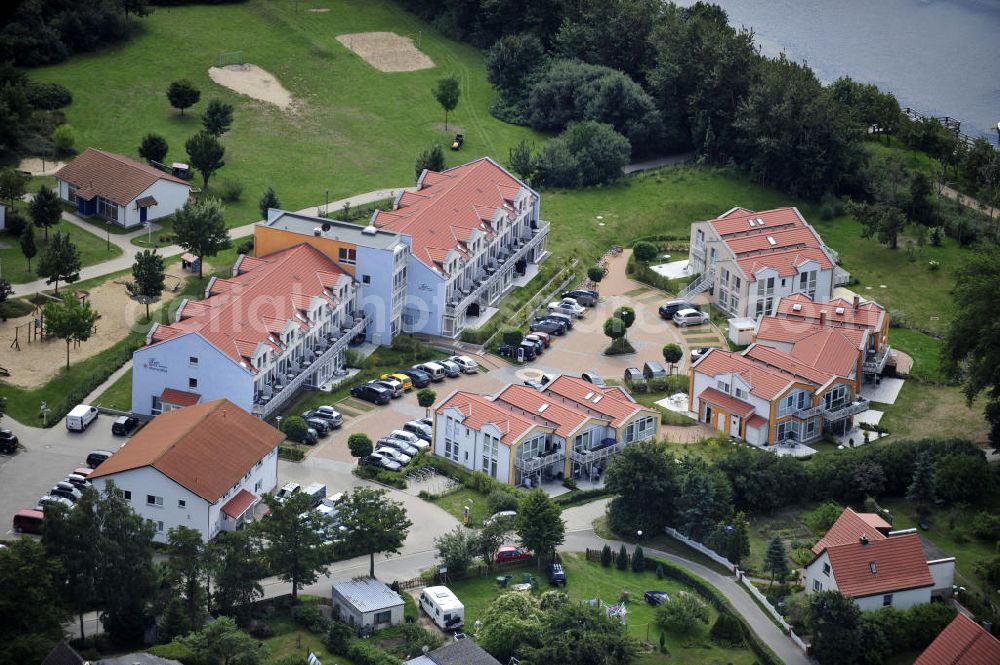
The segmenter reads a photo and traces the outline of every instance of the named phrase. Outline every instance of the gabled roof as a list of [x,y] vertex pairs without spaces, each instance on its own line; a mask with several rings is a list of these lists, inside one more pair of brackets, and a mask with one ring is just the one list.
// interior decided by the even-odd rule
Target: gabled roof
[[650,409],[633,401],[618,387],[599,387],[580,378],[563,374],[545,386],[542,394],[550,396],[557,395],[576,403],[580,406],[610,419],[612,427],[618,427],[637,413],[645,411],[655,413]]
[[191,189],[191,185],[187,182],[153,167],[120,155],[93,148],[89,148],[71,162],[57,171],[54,177],[72,184],[78,188],[77,196],[89,201],[96,195],[121,205],[128,205],[158,180],[165,180]]
[[848,506],[841,514],[824,536],[811,549],[814,555],[819,555],[826,547],[858,542],[862,535],[868,536],[869,541],[881,540],[887,537],[881,530],[887,531],[892,527],[879,516],[871,513],[857,513]]
[[496,396],[494,403],[500,403],[523,410],[528,413],[539,416],[557,425],[556,433],[565,438],[582,425],[594,417],[603,418],[608,421],[606,417],[593,414],[571,402],[567,402],[560,398],[555,399],[533,388],[523,385],[511,384]]
[[[442,647],[423,655],[431,665],[502,665],[499,661],[479,646],[470,638],[450,642]],[[407,661],[408,664],[415,661]]]
[[718,390],[712,387],[703,389],[697,398],[701,400],[722,408],[732,414],[743,417],[750,416],[755,411],[753,406]]
[[[724,214],[709,222],[718,234],[723,237],[730,236],[737,237],[757,233],[768,233],[780,230],[806,226],[796,207],[785,207],[757,212],[741,207],[732,209]],[[758,218],[764,222],[762,226],[757,223]],[[754,226],[749,225],[750,220],[754,220]]]
[[960,611],[956,616],[915,661],[913,665],[995,665],[1000,662],[1000,641],[981,626]]
[[934,582],[921,545],[919,535],[915,533],[877,540],[868,540],[867,544],[856,541],[852,543],[830,546],[825,549],[830,561],[831,571],[840,592],[846,596],[855,598],[933,586]]
[[394,210],[377,212],[372,219],[376,227],[408,235],[412,237],[412,253],[420,261],[437,272],[444,272],[443,263],[451,250],[463,256],[471,255],[467,243],[476,232],[489,236],[494,232],[492,221],[498,211],[512,220],[516,214],[512,205],[519,192],[528,187],[488,157],[440,172],[425,171],[418,191],[401,193]]
[[281,432],[227,400],[222,399],[166,412],[155,418],[89,476],[90,480],[144,467],[153,467],[175,482],[211,503],[218,501],[259,461],[276,448],[285,438]]
[[762,342],[769,341],[793,344],[814,334],[826,330],[835,329],[852,343],[855,348],[859,350],[863,349],[868,330],[863,328],[821,326],[816,322],[791,318],[783,318],[769,315],[761,317],[757,326],[756,335],[757,339]]
[[508,405],[495,402],[479,394],[462,391],[457,391],[436,408],[436,413],[442,413],[447,409],[458,409],[463,415],[463,425],[479,431],[487,424],[495,425],[501,432],[501,443],[509,445],[516,443],[522,436],[536,426],[540,426],[555,430],[556,424],[541,417],[525,415],[512,409]]
[[758,255],[738,255],[737,263],[746,275],[750,278],[761,270],[769,268],[777,272],[779,277],[786,277],[798,275],[800,266],[811,261],[815,261],[821,269],[830,269],[834,266],[823,250],[817,247],[807,247],[781,251],[765,252]]
[[319,250],[305,243],[249,261],[245,259],[240,262],[240,273],[229,279],[213,279],[208,297],[201,301],[185,301],[177,311],[178,321],[172,324],[155,326],[150,335],[151,342],[160,342],[185,334],[198,333],[210,344],[235,361],[242,362],[249,371],[255,371],[247,360],[261,342],[267,344],[279,352],[283,348],[277,336],[290,320],[303,331],[311,329],[307,308],[314,298],[319,297],[335,307],[338,303],[335,289],[329,286],[342,278],[347,282],[351,279],[336,264]]
[[384,583],[377,579],[369,577],[361,577],[338,583],[333,586],[333,591],[344,597],[354,608],[363,613],[383,610],[405,604],[403,598]]
[[800,380],[796,377],[778,369],[754,362],[740,354],[719,349],[713,349],[699,360],[694,369],[696,372],[710,376],[717,376],[721,374],[737,374],[751,387],[751,393],[766,400],[770,401],[785,391],[790,384]]
[[85,661],[76,651],[62,639],[49,653],[40,665],[84,665]]
[[856,369],[860,352],[857,346],[846,336],[836,329],[826,329],[815,333],[796,342],[789,353],[796,360],[824,372],[838,376],[847,377]]
[[798,381],[811,384],[818,387],[823,385],[835,377],[832,373],[821,370],[799,360],[791,355],[765,345],[753,344],[743,352],[743,357],[794,376]]
[[[775,311],[775,316],[784,319],[796,319],[819,324],[822,312],[825,324],[833,327],[877,329],[881,327],[885,316],[885,308],[873,301],[858,302],[857,308],[852,301],[836,298],[825,303],[814,302],[808,295],[798,293],[780,298]],[[838,308],[843,309],[843,313],[837,313]]]

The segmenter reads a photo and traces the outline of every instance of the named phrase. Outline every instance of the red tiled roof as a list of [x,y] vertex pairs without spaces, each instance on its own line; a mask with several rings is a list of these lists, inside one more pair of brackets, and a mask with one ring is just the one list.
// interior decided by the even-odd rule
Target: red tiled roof
[[242,489],[221,508],[222,512],[234,519],[239,519],[257,502],[258,498],[252,493],[244,489]]
[[790,355],[797,360],[822,371],[838,376],[847,377],[856,369],[860,352],[857,345],[853,343],[837,329],[824,329],[796,342],[791,349]]
[[372,223],[377,227],[412,236],[412,253],[416,258],[436,271],[443,272],[442,263],[452,249],[468,256],[467,242],[477,230],[489,237],[494,231],[491,221],[498,209],[511,218],[515,215],[511,203],[525,186],[488,157],[441,172],[426,171],[418,192],[403,192],[394,211],[377,211]]
[[756,334],[759,341],[765,341],[782,342],[792,344],[823,330],[836,329],[853,344],[856,349],[862,349],[867,335],[867,329],[860,328],[820,326],[817,322],[772,316],[763,316],[760,320]]
[[165,388],[160,396],[161,402],[184,407],[191,406],[198,403],[201,398],[200,394],[179,390],[172,388]]
[[700,359],[695,369],[698,373],[710,376],[735,373],[750,385],[752,394],[767,400],[772,400],[780,394],[792,383],[799,381],[796,377],[780,370],[757,363],[739,354],[719,349],[714,349]]
[[164,413],[154,419],[89,476],[91,480],[138,468],[151,466],[192,492],[212,503],[224,496],[257,463],[277,447],[285,438],[281,432],[227,400],[222,399]]
[[915,661],[913,665],[997,665],[1000,661],[1000,641],[973,620],[960,612]]
[[722,408],[732,414],[743,417],[751,415],[754,411],[753,406],[735,398],[712,387],[704,389],[698,396],[698,399]]
[[508,445],[515,443],[526,433],[537,425],[555,430],[556,424],[539,417],[527,416],[513,410],[505,404],[498,404],[479,394],[461,391],[457,391],[435,410],[439,414],[450,407],[459,410],[463,415],[463,425],[479,431],[487,424],[495,425],[501,432],[501,442]]
[[755,414],[748,419],[747,424],[748,427],[759,428],[767,425],[767,421],[764,417]]
[[350,279],[332,260],[308,244],[300,244],[249,262],[241,261],[241,273],[229,279],[214,279],[209,296],[203,301],[186,301],[178,311],[179,322],[158,326],[151,332],[151,341],[160,342],[187,333],[199,333],[211,344],[237,362],[246,361],[261,342],[279,351],[281,347],[279,339],[271,336],[282,332],[290,319],[302,330],[310,330],[306,309],[313,298],[320,297],[332,305],[338,304],[335,295],[326,288],[336,281],[332,277]]
[[744,357],[794,376],[800,381],[818,386],[825,384],[834,376],[830,373],[816,368],[804,363],[790,355],[768,346],[756,344],[751,346],[743,352]]
[[565,438],[583,424],[592,418],[597,417],[572,402],[566,402],[560,398],[553,401],[552,397],[527,386],[512,384],[497,395],[494,403],[502,403],[525,411],[530,414],[539,416],[558,425],[556,433]]
[[[823,537],[810,549],[816,557],[827,547],[857,542],[862,535],[867,535],[870,541],[881,540],[887,537],[877,529],[890,527],[883,519],[880,524],[866,519],[847,506]],[[865,514],[877,517],[877,515]]]
[[616,388],[600,388],[580,378],[567,375],[561,375],[544,387],[543,394],[550,396],[558,395],[576,403],[579,406],[607,417],[611,420],[611,427],[617,427],[637,413],[643,411],[653,411],[632,401],[620,390]]
[[770,268],[776,271],[779,277],[787,277],[797,275],[799,266],[810,261],[816,261],[821,269],[830,269],[834,266],[823,250],[818,247],[807,247],[780,251],[768,252],[757,255],[738,255],[737,263],[746,275],[750,278],[762,269]]
[[[838,297],[826,303],[817,303],[804,294],[796,294],[780,298],[775,313],[779,318],[798,319],[819,323],[820,312],[825,312],[825,323],[831,326],[842,327],[856,327],[872,329],[880,328],[885,312],[884,308],[874,301],[861,302],[856,310],[852,302]],[[839,315],[836,311],[837,308],[844,308],[844,313]],[[798,311],[792,308],[796,305],[800,306]]]
[[931,586],[935,583],[925,559],[918,534],[908,534],[879,540],[871,540],[866,544],[857,542],[827,547],[826,551],[829,557],[833,576],[840,592],[849,597],[862,597]]
[[56,178],[70,183],[83,190],[82,198],[88,199],[98,195],[120,205],[127,205],[158,180],[165,180],[191,188],[189,183],[165,172],[123,156],[93,148],[89,148],[55,173]]
[[[764,211],[756,212],[743,208],[736,208],[709,222],[720,236],[734,235],[754,233],[766,233],[770,230],[775,230],[785,228],[804,227],[804,223],[797,209],[793,207],[785,207]],[[756,222],[758,218],[764,221],[764,226],[758,226]],[[751,218],[755,223],[753,227],[748,224]]]

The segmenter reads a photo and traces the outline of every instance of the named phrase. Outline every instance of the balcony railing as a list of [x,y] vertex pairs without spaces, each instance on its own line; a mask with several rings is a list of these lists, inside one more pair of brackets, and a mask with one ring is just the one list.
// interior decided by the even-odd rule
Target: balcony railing
[[475,284],[471,291],[458,300],[447,303],[446,314],[450,316],[455,316],[464,311],[470,305],[481,300],[484,294],[489,293],[491,288],[502,280],[505,274],[513,270],[515,263],[528,255],[530,251],[543,242],[549,231],[550,222],[540,221],[537,229],[532,230],[532,237],[522,240],[522,245],[506,258],[504,264],[500,266],[491,274],[487,274],[485,270],[480,273],[481,281]]
[[842,286],[850,284],[851,278],[850,273],[842,268],[838,265],[835,265],[833,269],[833,286]]
[[550,453],[528,458],[523,458],[519,457],[515,459],[515,467],[519,469],[526,474],[534,473],[553,464],[565,462],[565,456],[562,450],[558,450]]
[[884,369],[891,354],[891,347],[887,345],[876,353],[867,355],[863,363],[863,373],[868,374],[880,374]]
[[[278,391],[274,392],[271,397],[258,400],[254,405],[252,413],[256,416],[262,418],[268,418],[282,408],[315,374],[326,362],[334,359],[347,348],[351,341],[369,325],[373,318],[372,314],[368,313],[356,318],[351,328],[347,329],[324,350],[319,356],[312,360],[309,366],[292,372],[295,376]],[[319,347],[324,346],[320,342]]]
[[587,465],[604,460],[620,452],[627,445],[623,442],[615,441],[616,442],[587,450],[578,450],[574,449],[571,453],[571,457],[574,462],[581,465]]
[[704,245],[696,245],[691,248],[691,257],[694,261],[699,262],[704,266],[706,259],[706,250]]
[[830,407],[822,406],[822,414],[827,421],[837,421],[855,415],[862,413],[869,409],[869,402],[866,398],[857,397],[854,401]]

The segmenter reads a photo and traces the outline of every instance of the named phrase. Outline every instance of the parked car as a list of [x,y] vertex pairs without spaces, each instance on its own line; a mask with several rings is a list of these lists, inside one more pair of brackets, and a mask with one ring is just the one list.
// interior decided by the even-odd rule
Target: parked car
[[390,432],[387,436],[390,438],[398,439],[407,443],[421,450],[425,450],[429,448],[430,444],[412,432],[397,429]]
[[425,441],[429,442],[432,441],[432,427],[420,421],[409,421],[403,424],[403,430],[414,434]]
[[318,430],[309,425],[308,421],[306,421],[307,427],[303,432],[300,437],[296,438],[286,434],[290,440],[307,445],[314,445],[318,442],[320,434]]
[[[523,350],[524,359],[528,361],[534,360],[538,354],[537,348],[533,342],[527,341],[522,341],[517,348]],[[514,354],[516,355],[517,351],[515,349]]]
[[287,483],[276,493],[275,498],[279,501],[284,501],[301,491],[301,487],[298,483],[292,482]]
[[382,386],[388,390],[392,399],[400,398],[404,392],[403,384],[395,379],[380,379],[372,382],[373,384]]
[[89,405],[81,404],[74,407],[66,416],[65,421],[67,430],[82,432],[98,417],[98,412],[96,408]]
[[431,377],[424,372],[416,369],[405,369],[398,372],[407,376],[411,381],[413,388],[423,388],[428,386],[431,382]]
[[398,381],[403,385],[404,391],[410,391],[414,386],[412,379],[407,374],[401,373],[385,373],[380,376],[380,379],[394,379]]
[[321,418],[330,422],[332,428],[339,428],[343,423],[343,416],[332,405],[322,405],[311,411],[303,414],[303,418],[316,417]]
[[464,355],[454,355],[448,359],[459,365],[463,373],[477,373],[479,369],[479,365],[476,361],[469,357]]
[[86,477],[76,473],[70,473],[66,478],[64,482],[70,483],[82,490],[82,489],[91,485],[90,481]]
[[93,450],[88,455],[86,459],[86,465],[91,469],[95,469],[102,463],[111,457],[114,453],[104,450]]
[[708,322],[711,318],[706,314],[694,309],[682,309],[675,313],[672,318],[673,322],[679,327],[683,328],[692,325],[700,325]]
[[483,521],[483,527],[488,527],[493,523],[500,519],[507,519],[512,520],[516,518],[517,512],[513,510],[504,510],[493,514],[493,515]]
[[351,396],[379,405],[387,404],[391,399],[390,393],[385,387],[375,384],[368,384],[357,386],[351,390]]
[[566,586],[567,580],[564,568],[561,563],[551,563],[547,568],[547,575],[550,584],[554,586]]
[[72,509],[75,505],[74,501],[64,497],[50,495],[46,495],[39,498],[35,510],[40,512],[44,512],[44,508],[47,504],[60,505],[68,509]]
[[331,424],[327,420],[316,417],[306,418],[305,421],[309,428],[314,429],[320,437],[328,435],[332,428]]
[[646,591],[644,594],[644,598],[647,603],[653,606],[656,606],[664,603],[670,600],[669,594],[664,591]]
[[524,385],[534,388],[538,390],[542,390],[552,379],[549,375],[544,374],[538,379],[527,379],[523,381]]
[[82,497],[82,493],[79,488],[67,481],[60,481],[48,491],[50,496],[63,497],[70,500],[75,504]]
[[389,447],[382,447],[384,448],[379,448],[374,451],[375,453],[393,460],[404,466],[412,460],[412,457],[395,448]]
[[568,314],[557,312],[549,312],[535,318],[536,321],[541,320],[554,320],[559,321],[565,324],[567,331],[573,328],[574,317]]
[[666,370],[658,361],[647,361],[643,366],[642,373],[644,378],[648,380],[653,379],[666,378],[667,374]]
[[540,339],[543,343],[546,348],[550,347],[552,339],[550,334],[543,331],[532,332],[532,334]]
[[524,336],[523,342],[531,343],[535,349],[536,355],[541,355],[544,351],[545,347],[545,343],[537,335],[532,334]]
[[392,471],[398,471],[403,467],[400,463],[384,455],[378,453],[374,453],[366,458],[365,457],[365,462],[367,465],[380,467]]
[[305,487],[302,491],[302,493],[309,495],[312,502],[311,509],[317,506],[326,498],[327,490],[326,484],[314,482]]
[[581,305],[588,307],[594,307],[599,300],[599,295],[596,291],[583,289],[576,289],[562,293],[562,298],[571,298]]
[[508,545],[499,547],[495,557],[495,561],[500,562],[510,562],[528,559],[531,557],[531,552],[519,547]]
[[450,359],[443,359],[435,362],[443,367],[444,367],[447,378],[457,378],[462,372],[462,367]]
[[29,533],[41,535],[43,529],[44,514],[39,510],[20,510],[14,514],[12,522],[12,529],[14,533]]
[[561,336],[567,331],[567,325],[563,322],[548,318],[542,319],[537,319],[530,324],[529,328],[531,332],[536,333],[541,332]]
[[710,351],[711,351],[712,347],[701,347],[690,350],[690,355],[691,361],[694,362],[698,360],[705,355]]
[[138,427],[140,421],[136,418],[131,416],[119,416],[112,424],[112,434],[119,436],[127,436]]
[[564,298],[560,301],[549,303],[547,309],[549,312],[562,313],[576,318],[580,318],[584,316],[585,310],[574,298]]
[[428,362],[420,363],[413,366],[412,369],[424,372],[426,374],[430,377],[431,381],[436,382],[442,381],[446,376],[446,372],[444,367],[437,363],[429,360]]
[[17,449],[19,445],[19,441],[17,436],[13,434],[11,430],[7,429],[0,430],[0,453],[9,454],[13,454]]
[[424,424],[429,427],[433,428],[434,424],[433,419],[429,417],[424,417],[422,418],[416,419],[416,421]]
[[92,474],[94,469],[89,467],[79,467],[74,469],[72,473],[73,474],[81,476],[84,478],[88,478]]
[[660,316],[665,319],[672,319],[673,315],[679,311],[689,309],[699,310],[699,307],[683,300],[671,300],[661,305],[658,310]]
[[629,367],[624,372],[623,378],[626,385],[630,385],[633,386],[644,382],[643,372],[639,368]]
[[392,448],[400,451],[412,458],[420,452],[420,449],[402,440],[388,437],[379,438],[375,443],[375,449],[386,448]]
[[581,378],[590,383],[596,386],[603,387],[607,385],[603,378],[594,370],[590,370],[582,373]]

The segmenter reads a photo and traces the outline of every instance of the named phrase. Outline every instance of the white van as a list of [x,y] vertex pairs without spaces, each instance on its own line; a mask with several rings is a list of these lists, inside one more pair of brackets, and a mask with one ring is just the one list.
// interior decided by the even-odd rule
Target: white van
[[73,408],[66,416],[65,421],[67,430],[82,432],[98,417],[98,412],[96,408],[89,405],[81,404]]
[[431,620],[443,630],[451,630],[459,628],[464,624],[464,606],[453,592],[445,586],[432,586],[424,589],[419,598],[419,606],[428,616]]
[[446,371],[444,367],[435,362],[426,362],[420,364],[414,365],[413,369],[419,370],[425,372],[430,376],[432,381],[437,382],[444,380],[446,376]]

